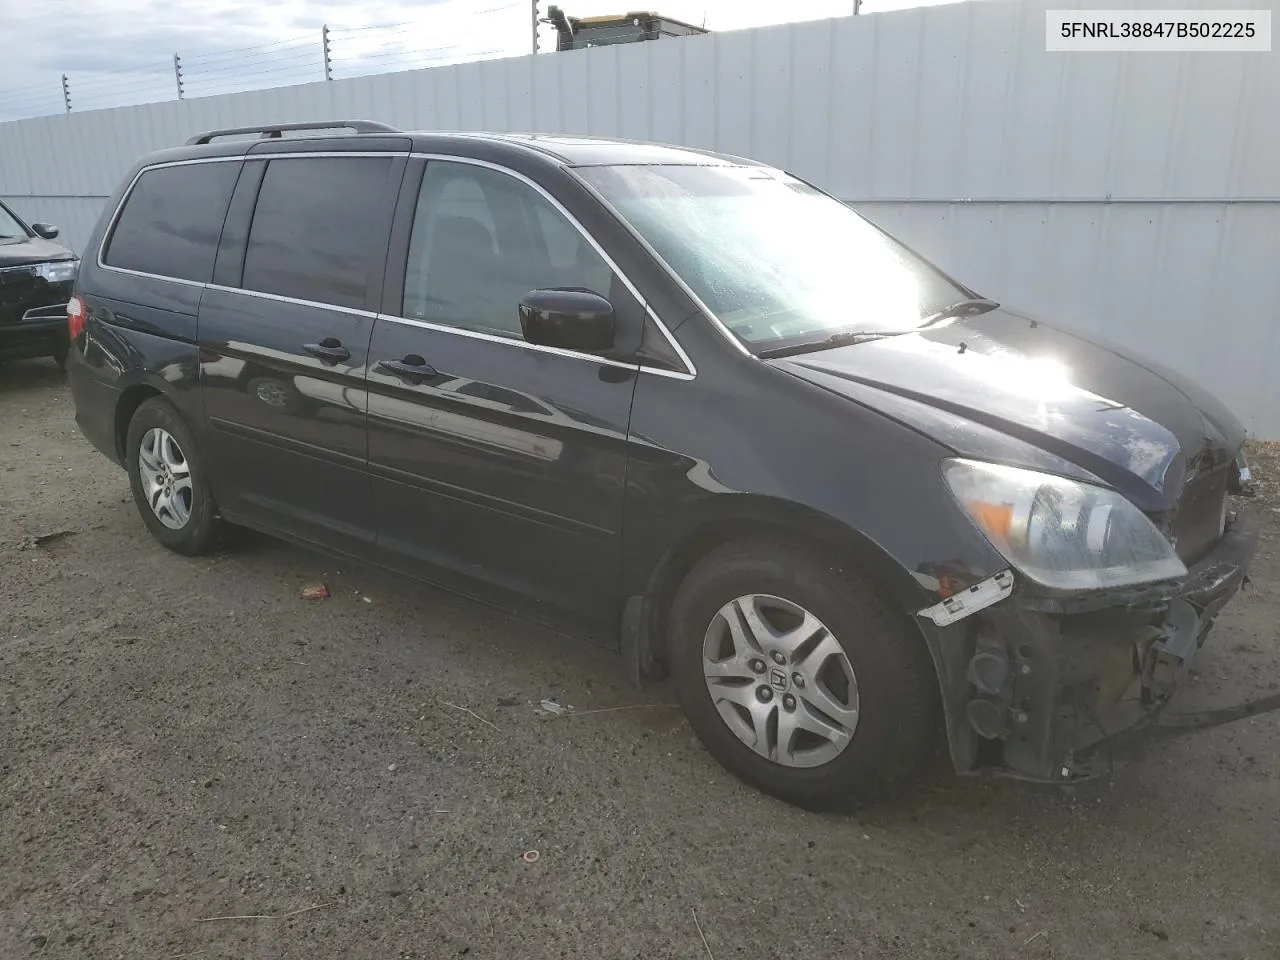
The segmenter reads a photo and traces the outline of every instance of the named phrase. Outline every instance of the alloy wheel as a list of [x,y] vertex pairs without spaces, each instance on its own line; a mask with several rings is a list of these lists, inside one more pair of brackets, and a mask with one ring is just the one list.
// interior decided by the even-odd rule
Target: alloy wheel
[[192,506],[193,491],[189,463],[173,435],[160,427],[152,427],[143,435],[138,452],[139,470],[145,496],[150,507],[162,524],[171,529],[180,530],[188,523]]
[[748,594],[728,602],[714,615],[703,640],[703,669],[707,690],[722,720],[743,743],[764,758],[787,767],[815,767],[835,759],[851,741],[858,719],[859,704],[857,680],[847,655],[828,628],[816,616],[792,601],[765,594]]

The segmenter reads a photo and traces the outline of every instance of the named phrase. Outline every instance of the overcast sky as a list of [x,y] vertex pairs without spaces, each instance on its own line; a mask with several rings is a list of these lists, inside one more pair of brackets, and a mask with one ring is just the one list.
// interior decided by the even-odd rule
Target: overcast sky
[[[518,55],[530,50],[532,9],[529,0],[382,0],[377,4],[329,0],[0,0],[0,120],[62,112],[61,75],[68,75],[73,111],[174,98],[175,92],[173,53],[181,54],[186,95],[192,97],[323,79],[320,27],[329,24],[335,78],[488,57]],[[719,30],[850,14],[854,0],[559,0],[569,15],[586,16],[644,8]],[[864,0],[864,13],[899,8],[938,0]],[[554,49],[554,31],[542,28],[543,51]]]

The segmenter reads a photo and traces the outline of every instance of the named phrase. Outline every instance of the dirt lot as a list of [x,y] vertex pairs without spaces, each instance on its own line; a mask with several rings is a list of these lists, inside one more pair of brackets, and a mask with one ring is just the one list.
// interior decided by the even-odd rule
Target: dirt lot
[[[758,795],[729,777],[701,750],[663,688],[641,694],[627,687],[611,655],[407,581],[258,538],[215,558],[182,560],[150,541],[132,507],[124,474],[90,449],[74,427],[68,393],[51,363],[0,367],[0,957],[174,958],[698,957],[1081,957],[1280,958],[1280,712],[1163,742],[1107,779],[1067,790],[938,775],[901,805],[856,816],[815,816]],[[1280,686],[1280,484],[1271,482],[1255,505],[1265,524],[1253,589],[1228,608],[1175,711],[1264,696]],[[547,720],[534,709],[543,696],[574,705],[576,716]],[[300,600],[300,587],[323,580],[334,592],[325,602]],[[32,538],[62,530],[70,535],[38,544]]]

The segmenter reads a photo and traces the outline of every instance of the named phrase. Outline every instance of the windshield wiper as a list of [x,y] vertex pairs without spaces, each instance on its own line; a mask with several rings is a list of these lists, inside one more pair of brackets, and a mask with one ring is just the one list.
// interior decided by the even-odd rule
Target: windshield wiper
[[757,351],[757,356],[765,359],[782,357],[860,343],[910,333],[946,319],[978,315],[999,308],[998,302],[985,298],[969,298],[949,305],[924,318],[917,328],[880,331],[870,330],[843,331],[823,338]]
[[987,298],[969,298],[946,306],[925,318],[921,323],[922,327],[947,319],[979,315],[999,308],[999,303]]
[[857,344],[911,331],[894,331],[890,332],[857,330],[838,333],[820,339],[793,344],[787,346],[765,349],[757,352],[757,356],[764,359],[781,357],[840,346]]

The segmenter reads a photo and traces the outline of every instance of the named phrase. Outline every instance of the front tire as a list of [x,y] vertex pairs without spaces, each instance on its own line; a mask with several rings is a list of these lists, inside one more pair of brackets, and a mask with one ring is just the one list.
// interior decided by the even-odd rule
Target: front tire
[[220,525],[193,437],[179,414],[167,400],[157,397],[146,401],[137,408],[129,425],[126,442],[126,462],[135,505],[152,536],[171,551],[192,556],[208,552],[216,546]]
[[896,793],[927,762],[936,741],[937,685],[926,648],[909,621],[887,603],[874,584],[851,566],[822,550],[782,538],[764,537],[732,542],[712,552],[694,567],[677,592],[669,617],[676,691],[692,727],[712,755],[741,780],[780,799],[811,809],[847,808]]

